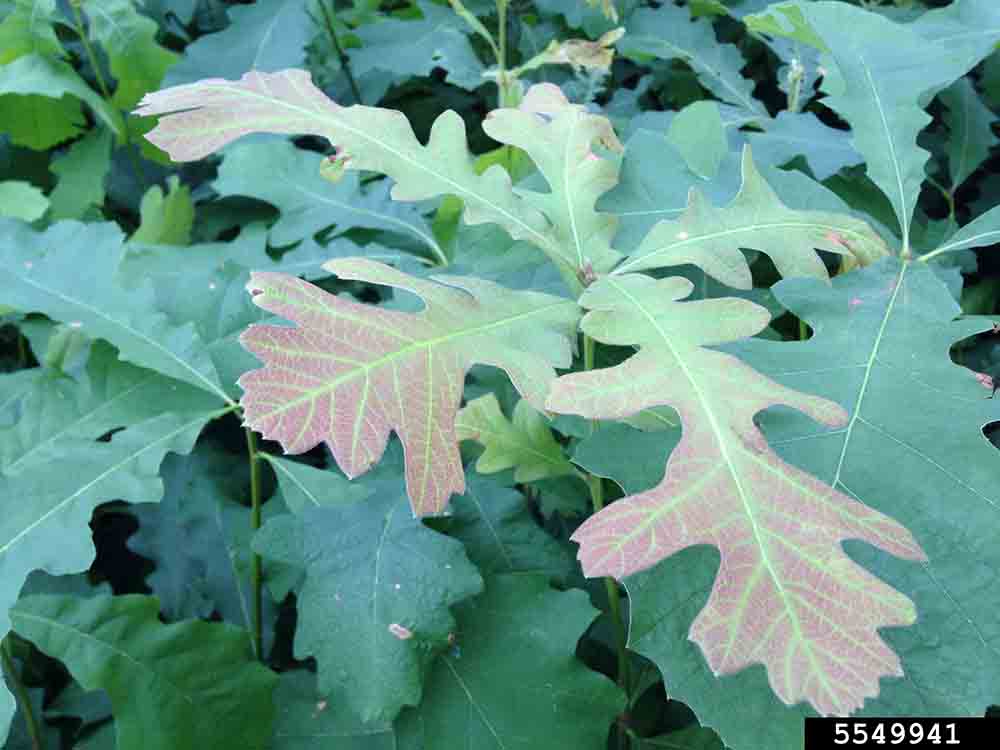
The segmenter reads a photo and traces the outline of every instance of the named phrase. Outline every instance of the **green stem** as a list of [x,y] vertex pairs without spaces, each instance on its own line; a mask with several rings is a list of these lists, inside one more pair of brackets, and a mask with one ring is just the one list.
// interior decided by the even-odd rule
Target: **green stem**
[[362,100],[358,85],[354,77],[350,64],[350,59],[341,46],[335,30],[332,18],[328,9],[325,3],[320,2],[319,6],[324,17],[326,27],[331,39],[339,60],[341,68],[344,72],[354,99],[357,104],[362,104]]
[[[244,427],[250,465],[251,495],[251,528],[255,532],[261,527],[261,491],[260,458],[257,448],[256,435],[250,427]],[[263,660],[262,623],[262,568],[260,555],[253,553],[251,560],[252,617],[253,629],[253,641],[254,651],[258,658]]]
[[[103,98],[108,104],[112,106],[112,98],[95,53],[83,24],[83,20],[79,7],[79,0],[71,0],[70,5],[74,18],[75,30],[80,38],[90,64],[94,72],[97,83]],[[136,176],[140,183],[145,183],[145,176],[141,165],[129,146],[131,141],[127,113],[122,117],[123,137],[123,144]]]
[[9,637],[6,637],[0,649],[3,666],[7,673],[9,681],[13,687],[15,695],[24,715],[25,722],[33,750],[42,750],[43,745],[39,728],[26,687],[21,680],[16,668],[11,654]]
[[[605,577],[604,581],[609,602],[610,614],[614,628],[618,661],[618,682],[628,696],[631,685],[629,678],[629,662],[627,650],[627,634],[622,613],[620,594],[617,582],[611,577]],[[600,512],[604,506],[603,481],[601,477],[593,475],[588,472],[586,476],[595,513]],[[585,371],[594,370],[596,342],[589,336],[583,333],[584,367]],[[596,428],[596,420],[591,423],[591,432]]]

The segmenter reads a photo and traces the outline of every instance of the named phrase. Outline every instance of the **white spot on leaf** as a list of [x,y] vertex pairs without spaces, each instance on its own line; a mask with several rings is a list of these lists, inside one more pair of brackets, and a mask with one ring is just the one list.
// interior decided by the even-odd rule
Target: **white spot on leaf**
[[409,640],[413,635],[412,631],[405,627],[397,623],[393,623],[388,626],[389,632],[400,640]]

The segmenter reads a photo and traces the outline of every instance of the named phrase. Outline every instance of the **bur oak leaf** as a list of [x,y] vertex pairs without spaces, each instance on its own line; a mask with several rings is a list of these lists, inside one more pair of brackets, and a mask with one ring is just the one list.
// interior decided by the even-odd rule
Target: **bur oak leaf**
[[628,577],[688,547],[705,544],[719,548],[721,565],[708,601],[691,626],[689,638],[698,644],[715,675],[731,674],[759,662],[766,667],[771,688],[787,704],[807,700],[822,714],[847,714],[878,693],[880,676],[901,676],[900,660],[876,632],[881,627],[913,624],[917,614],[910,600],[854,563],[840,546],[845,539],[860,539],[904,559],[924,559],[922,550],[907,530],[894,521],[779,459],[753,421],[757,413],[774,406],[790,406],[826,426],[844,426],[848,416],[838,404],[781,386],[726,353],[708,347],[754,335],[767,325],[770,314],[752,302],[734,298],[680,302],[694,287],[688,280],[676,277],[661,280],[635,275],[605,278],[587,289],[580,303],[590,310],[582,320],[583,332],[606,344],[639,346],[639,352],[616,367],[564,376],[554,384],[547,408],[594,419],[622,419],[650,406],[671,405],[682,419],[683,435],[667,461],[664,479],[658,486],[607,506],[580,526],[573,536],[586,575]]
[[339,259],[323,266],[338,277],[391,286],[416,293],[426,304],[418,314],[382,309],[333,295],[295,277],[277,273],[253,273],[248,285],[258,306],[297,324],[296,328],[271,325],[252,325],[241,337],[242,344],[266,364],[240,377],[246,424],[280,443],[287,453],[301,453],[325,441],[343,471],[352,478],[365,472],[382,457],[390,431],[396,431],[404,446],[406,484],[415,515],[441,513],[452,493],[464,492],[465,484],[455,424],[467,370],[475,363],[504,368],[523,398],[540,410],[557,367],[569,367],[579,312],[575,301],[536,292],[514,292],[484,280],[458,276],[434,277],[436,281],[421,280],[367,259]]

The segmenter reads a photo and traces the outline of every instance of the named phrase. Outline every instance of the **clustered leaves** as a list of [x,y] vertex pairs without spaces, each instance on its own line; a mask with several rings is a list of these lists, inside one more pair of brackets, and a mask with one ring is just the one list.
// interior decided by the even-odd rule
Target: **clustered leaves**
[[[837,0],[634,2],[415,2],[403,8],[302,0],[250,4],[16,1],[0,7],[0,272],[0,312],[12,337],[0,381],[0,622],[8,692],[0,691],[0,728],[12,746],[313,748],[724,747],[750,750],[800,747],[806,715],[983,715],[997,697],[998,458],[994,447],[997,279],[989,254],[970,251],[1000,243],[1000,207],[993,206],[1000,14],[992,0],[899,8]],[[663,692],[697,718],[672,719]]]

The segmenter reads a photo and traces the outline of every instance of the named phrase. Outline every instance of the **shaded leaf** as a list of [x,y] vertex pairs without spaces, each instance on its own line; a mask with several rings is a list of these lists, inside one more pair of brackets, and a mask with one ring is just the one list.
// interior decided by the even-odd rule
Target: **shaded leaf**
[[440,657],[427,683],[424,700],[418,708],[404,712],[396,726],[403,747],[465,747],[471,750],[542,746],[554,750],[603,747],[612,721],[623,707],[624,697],[609,679],[589,669],[574,656],[575,643],[597,613],[580,590],[558,592],[550,588],[544,575],[518,574],[489,577],[484,595],[456,608],[459,627],[455,651]]
[[534,519],[524,496],[514,489],[501,486],[497,482],[474,476],[470,478],[466,492],[454,500],[452,517],[447,528],[448,533],[464,543],[468,556],[485,576],[502,573],[542,573],[563,582],[573,566],[568,550],[545,532]]
[[413,236],[433,254],[441,257],[443,253],[417,206],[390,202],[388,181],[382,181],[362,193],[358,176],[350,172],[335,184],[322,178],[318,170],[323,157],[314,152],[304,151],[285,140],[237,144],[227,149],[213,187],[221,196],[244,195],[266,201],[280,210],[281,216],[269,230],[273,245],[284,246],[311,236],[336,223],[338,234],[359,227],[399,232]]
[[163,87],[190,83],[206,77],[235,78],[250,70],[268,72],[301,65],[305,62],[305,46],[314,33],[314,25],[307,12],[305,0],[273,0],[267,4],[237,5],[225,8],[231,23],[221,31],[202,36],[186,47],[183,58],[168,70],[163,81]]
[[265,748],[274,717],[271,696],[277,677],[251,658],[241,631],[228,625],[195,621],[163,626],[158,620],[159,604],[155,598],[137,595],[80,599],[66,596],[38,595],[20,600],[11,613],[17,632],[50,656],[61,660],[84,689],[106,689],[113,704],[118,749],[145,748],[178,750],[223,747]]
[[[319,667],[319,691],[335,703],[345,702],[365,721],[391,721],[403,706],[420,702],[422,681],[436,654],[445,648],[456,626],[448,607],[479,592],[483,584],[474,566],[468,561],[461,543],[427,528],[409,512],[407,501],[398,488],[399,461],[389,461],[364,482],[377,490],[368,498],[353,501],[333,495],[342,480],[329,472],[324,473],[333,479],[324,493],[328,504],[303,507],[296,515],[281,516],[265,525],[254,538],[254,549],[264,556],[295,563],[284,551],[297,548],[305,567],[305,580],[298,592],[298,620],[295,639],[296,658],[316,657]],[[282,486],[294,473],[278,472]]]
[[711,101],[698,101],[689,105],[676,114],[671,122],[666,138],[684,157],[690,169],[697,175],[705,179],[712,179],[716,175],[729,147],[718,104]]
[[948,166],[953,190],[961,185],[988,157],[990,148],[1000,142],[992,132],[991,126],[996,120],[996,115],[984,105],[973,85],[968,79],[961,78],[940,94],[940,98],[948,110],[943,116],[950,132],[948,143]]
[[58,182],[50,194],[52,220],[71,219],[82,219],[91,207],[101,207],[105,198],[105,181],[109,173],[112,141],[110,132],[106,130],[93,130],[72,144],[64,154],[53,157],[50,168],[51,172],[57,176]]
[[862,163],[863,157],[852,147],[849,133],[826,126],[812,112],[794,113],[782,111],[772,120],[764,124],[764,132],[747,132],[746,137],[752,146],[757,163],[782,166],[798,155],[804,156],[812,172],[818,180],[824,180],[846,167]]
[[663,60],[681,59],[692,67],[702,84],[723,101],[737,105],[750,112],[764,114],[763,106],[752,96],[754,82],[742,77],[740,70],[747,64],[735,46],[717,43],[711,23],[704,19],[692,20],[687,9],[668,4],[655,9],[641,8],[628,18],[626,35],[618,47],[626,56],[650,55]]

